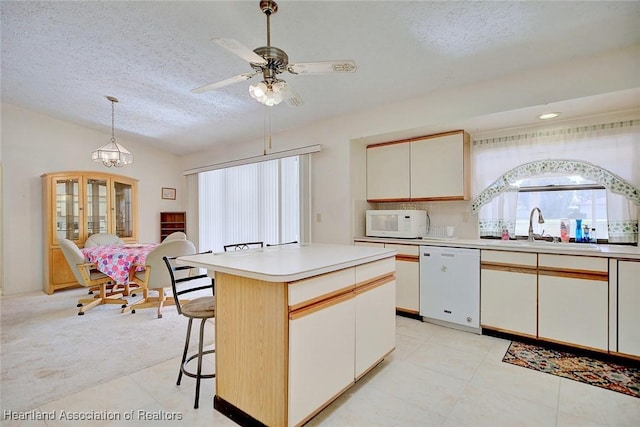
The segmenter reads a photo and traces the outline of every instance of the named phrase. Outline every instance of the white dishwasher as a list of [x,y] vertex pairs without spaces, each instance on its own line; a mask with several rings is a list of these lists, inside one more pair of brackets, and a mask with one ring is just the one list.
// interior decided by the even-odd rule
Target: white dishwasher
[[420,246],[420,315],[424,320],[439,323],[480,334],[480,249],[474,249],[428,246]]

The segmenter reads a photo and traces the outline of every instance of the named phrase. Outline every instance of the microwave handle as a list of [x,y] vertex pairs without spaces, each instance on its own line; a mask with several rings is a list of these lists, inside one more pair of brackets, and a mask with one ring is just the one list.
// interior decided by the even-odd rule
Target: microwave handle
[[426,234],[427,236],[430,232],[430,217],[428,212],[426,212]]

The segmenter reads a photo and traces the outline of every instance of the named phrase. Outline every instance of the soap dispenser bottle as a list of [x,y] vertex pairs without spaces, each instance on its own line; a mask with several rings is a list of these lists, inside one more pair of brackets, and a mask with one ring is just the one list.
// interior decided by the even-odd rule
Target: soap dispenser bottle
[[582,242],[583,238],[582,225],[582,219],[576,219],[575,239],[575,242]]
[[588,243],[590,242],[590,238],[589,234],[590,232],[590,228],[585,223],[583,230],[583,242]]

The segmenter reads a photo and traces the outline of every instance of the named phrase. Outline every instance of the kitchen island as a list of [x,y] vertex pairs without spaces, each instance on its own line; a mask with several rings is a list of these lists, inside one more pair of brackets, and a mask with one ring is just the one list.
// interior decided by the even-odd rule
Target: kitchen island
[[294,244],[242,251],[186,256],[178,258],[179,264],[205,268],[215,280],[216,296],[215,346],[216,350],[216,393],[213,404],[216,409],[241,425],[295,426],[302,425],[345,391],[386,357],[395,347],[395,250],[345,245]]

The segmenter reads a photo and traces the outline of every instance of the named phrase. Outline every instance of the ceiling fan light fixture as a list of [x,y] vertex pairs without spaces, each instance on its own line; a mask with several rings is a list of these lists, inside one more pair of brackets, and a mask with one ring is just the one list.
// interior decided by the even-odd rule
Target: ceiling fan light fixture
[[114,117],[115,109],[114,105],[118,102],[117,98],[110,96],[105,97],[112,103],[112,127],[111,125],[112,134],[110,142],[103,145],[93,152],[91,157],[93,161],[102,162],[105,167],[121,167],[133,163],[133,154],[121,145],[116,142],[114,134]]
[[249,86],[249,90],[250,94],[254,99],[259,100],[265,96],[268,90],[268,89],[267,85],[263,82],[261,82],[256,85],[251,85]]
[[280,104],[283,100],[281,90],[284,86],[284,82],[278,82],[274,84],[267,84],[263,81],[255,86],[251,85],[249,87],[249,92],[252,98],[263,104],[267,106],[272,106]]

